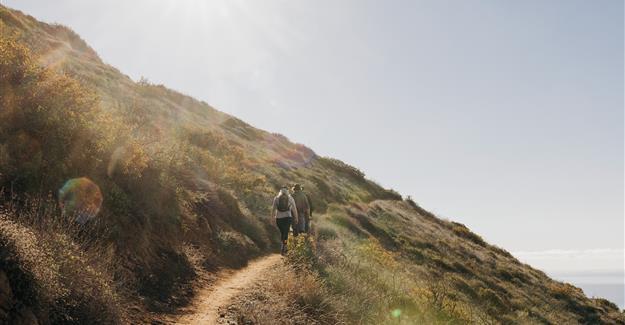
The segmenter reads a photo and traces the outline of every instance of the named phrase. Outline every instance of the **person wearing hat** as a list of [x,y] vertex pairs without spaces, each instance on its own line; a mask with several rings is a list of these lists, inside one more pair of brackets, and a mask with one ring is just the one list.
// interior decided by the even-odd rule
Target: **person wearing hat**
[[276,223],[281,235],[281,254],[285,255],[287,251],[287,244],[289,229],[292,224],[298,224],[298,213],[294,199],[289,193],[287,186],[283,186],[273,200],[272,211],[272,215],[276,221]]
[[298,222],[294,223],[294,236],[296,236],[300,233],[309,233],[311,210],[311,205],[308,196],[304,193],[303,188],[300,184],[295,184],[293,188],[293,198],[295,202],[296,209],[299,217]]

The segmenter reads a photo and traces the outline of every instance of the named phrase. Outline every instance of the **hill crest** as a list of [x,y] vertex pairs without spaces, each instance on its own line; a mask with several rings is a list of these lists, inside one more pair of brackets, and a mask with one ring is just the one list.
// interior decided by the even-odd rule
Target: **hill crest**
[[[278,244],[276,229],[270,217],[269,201],[281,184],[303,183],[315,206],[315,239],[295,241],[290,260],[324,282],[315,289],[333,297],[330,307],[347,322],[389,323],[395,320],[389,311],[401,309],[407,321],[442,323],[480,322],[485,323],[623,323],[621,311],[608,301],[588,298],[578,288],[549,279],[545,274],[519,262],[506,251],[488,244],[461,224],[440,219],[410,200],[365,178],[364,172],[336,159],[321,157],[303,145],[291,143],[286,137],[260,130],[203,102],[144,80],[136,82],[104,63],[87,44],[68,28],[38,22],[33,18],[0,5],[0,84],[2,109],[0,123],[0,187],[5,188],[0,241],[4,256],[0,265],[10,288],[24,286],[29,290],[14,292],[2,320],[32,317],[62,322],[71,319],[95,322],[109,321],[144,322],[151,313],[166,313],[186,304],[194,293],[190,286],[204,272],[244,265],[249,259],[275,250]],[[101,188],[104,197],[101,212],[85,227],[69,233],[54,196],[68,179],[87,177]],[[55,257],[49,269],[32,259],[30,253]],[[68,275],[99,283],[95,288],[68,280]],[[28,234],[26,242],[13,235],[23,232]],[[105,301],[107,310],[94,308]],[[49,271],[57,275],[46,281]],[[6,265],[22,265],[19,270]],[[31,242],[45,243],[40,248]]]

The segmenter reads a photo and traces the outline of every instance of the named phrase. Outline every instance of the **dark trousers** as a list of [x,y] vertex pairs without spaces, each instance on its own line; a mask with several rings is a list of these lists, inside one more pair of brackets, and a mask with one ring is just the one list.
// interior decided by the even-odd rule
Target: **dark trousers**
[[292,221],[292,217],[286,217],[284,218],[278,218],[277,217],[276,222],[281,234],[281,238],[282,242],[283,242],[287,241],[288,237],[289,229],[291,225]]

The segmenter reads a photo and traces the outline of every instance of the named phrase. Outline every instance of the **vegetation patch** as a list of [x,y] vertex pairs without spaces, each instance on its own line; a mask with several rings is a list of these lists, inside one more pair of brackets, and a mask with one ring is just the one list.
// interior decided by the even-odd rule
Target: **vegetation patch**
[[467,227],[460,223],[454,222],[452,222],[452,230],[455,234],[459,236],[467,239],[478,245],[485,247],[487,245],[482,238],[478,235],[470,231]]
[[[314,152],[281,136],[272,135],[187,96],[144,80],[136,83],[98,59],[94,52],[74,33],[63,27],[37,22],[34,18],[0,6],[0,172],[1,204],[12,206],[0,223],[0,289],[11,294],[0,297],[0,322],[112,323],[149,323],[151,313],[185,304],[193,294],[192,286],[200,271],[244,265],[250,257],[277,250],[279,237],[270,209],[271,200],[282,184],[303,183],[315,206],[313,235],[290,240],[287,267],[271,281],[275,291],[256,292],[255,305],[241,311],[247,321],[266,322],[407,324],[584,323],[622,323],[622,313],[603,301],[586,298],[580,290],[555,283],[541,272],[519,262],[506,251],[489,245],[461,224],[442,220],[419,206],[416,202],[365,178],[363,171],[335,159],[317,157]],[[100,188],[103,198],[100,211],[94,219],[77,228],[56,202],[58,190],[68,179],[87,178]],[[51,203],[27,218],[29,201],[48,199]],[[39,55],[62,49],[61,61]],[[56,226],[51,220],[65,220]]]

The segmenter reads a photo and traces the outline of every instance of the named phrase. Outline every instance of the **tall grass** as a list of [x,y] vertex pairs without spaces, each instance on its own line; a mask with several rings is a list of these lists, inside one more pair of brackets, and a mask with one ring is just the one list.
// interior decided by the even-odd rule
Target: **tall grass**
[[397,256],[383,248],[376,240],[364,239],[351,241],[329,240],[320,245],[319,255],[326,263],[321,265],[322,269],[321,273],[326,275],[326,282],[330,291],[341,298],[337,303],[338,308],[345,314],[348,323],[369,324],[411,324],[416,323],[439,324],[460,324],[468,322],[470,318],[463,314],[463,304],[451,295],[452,290],[442,280],[422,281],[406,270],[406,264],[398,261]]
[[0,212],[0,273],[5,273],[13,290],[9,308],[15,313],[6,315],[4,321],[21,319],[26,310],[42,322],[63,323],[121,323],[128,319],[124,307],[127,297],[123,289],[123,279],[114,279],[114,266],[116,262],[111,250],[100,241],[104,229],[98,229],[98,223],[80,227],[70,218],[61,214],[56,207],[56,203],[49,198],[31,199],[5,205]]
[[[268,134],[184,95],[144,80],[136,83],[101,61],[76,35],[0,5],[0,186],[12,187],[21,197],[2,215],[3,270],[9,278],[6,282],[0,271],[0,285],[17,284],[16,296],[29,311],[14,311],[24,319],[30,316],[67,322],[110,323],[124,318],[124,311],[137,311],[145,305],[168,311],[187,301],[188,285],[199,266],[210,270],[223,265],[243,265],[251,256],[276,249],[278,234],[268,212],[275,186],[295,182],[304,184],[314,203],[318,238],[293,240],[287,279],[274,278],[278,294],[299,302],[293,311],[312,323],[316,317],[351,323],[398,323],[511,322],[518,319],[547,323],[572,323],[599,319],[608,323],[622,314],[608,303],[587,299],[581,292],[549,286],[554,283],[543,274],[516,261],[509,253],[491,246],[462,225],[441,220],[409,199],[401,203],[401,196],[366,179],[363,172],[341,161],[317,157],[312,151],[281,136]],[[77,176],[86,176],[98,183],[105,197],[101,218],[85,227],[78,227],[62,217],[55,206],[28,201]],[[78,45],[56,65],[59,71],[39,66],[39,56],[65,42]],[[133,305],[125,308],[122,287],[133,290]]]
[[345,324],[344,317],[339,309],[335,308],[337,299],[328,289],[323,278],[314,270],[315,258],[314,242],[311,236],[301,235],[297,237],[291,237],[288,243],[289,251],[284,264],[272,270],[259,286],[245,297],[246,301],[238,311],[238,322],[245,324],[247,323],[272,325],[277,324],[315,324],[324,325]]

